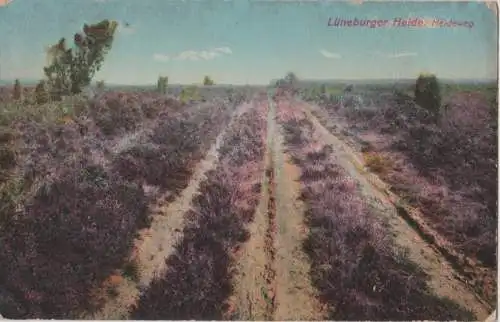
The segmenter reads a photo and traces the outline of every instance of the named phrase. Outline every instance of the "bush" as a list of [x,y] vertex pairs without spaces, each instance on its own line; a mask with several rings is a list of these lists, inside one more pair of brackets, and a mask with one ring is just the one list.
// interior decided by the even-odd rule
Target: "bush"
[[96,86],[97,90],[102,91],[103,91],[105,87],[105,83],[102,79],[100,82],[99,80],[96,84]]
[[133,131],[143,119],[142,111],[139,105],[139,101],[131,97],[129,101],[127,96],[114,93],[108,93],[96,100],[92,100],[89,105],[89,111],[91,116],[95,121],[97,125],[106,136],[111,136],[128,131]]
[[79,310],[93,308],[89,296],[116,268],[124,264],[129,253],[137,230],[148,225],[147,208],[144,192],[141,187],[125,182],[114,174],[108,173],[101,167],[83,161],[78,172],[68,168],[54,183],[45,183],[27,205],[24,214],[2,229],[0,236],[2,247],[0,255],[1,277],[9,277],[1,283],[2,287],[18,290],[19,296],[29,313],[23,316],[17,315],[16,318],[69,318]]
[[183,150],[177,151],[175,146],[168,146],[159,147],[140,145],[131,148],[121,153],[114,161],[113,166],[125,179],[162,187],[176,193],[180,192],[187,185],[193,169],[191,160],[198,160],[201,155],[190,155],[191,159],[188,159],[189,150]]
[[211,86],[215,84],[213,80],[208,76],[204,76],[203,83],[204,86]]
[[45,103],[49,102],[49,94],[46,88],[46,84],[45,81],[41,80],[37,85],[35,89],[35,100],[36,104],[45,104]]
[[187,87],[182,89],[181,93],[180,94],[180,98],[181,102],[186,103],[190,102],[191,101],[196,101],[201,99],[201,97],[197,87],[195,86],[189,86]]
[[15,132],[8,128],[4,127],[0,127],[0,184],[7,180],[11,171],[15,168],[16,164],[16,151],[14,143],[15,139]]
[[16,78],[13,90],[13,99],[16,100],[21,100],[22,98],[23,89],[22,88],[19,80],[17,79]]
[[385,174],[392,168],[392,164],[391,160],[386,158],[380,154],[373,152],[365,152],[364,155],[365,164],[369,169],[373,171],[381,174]]
[[160,117],[156,125],[148,136],[149,144],[143,144],[135,146],[122,152],[114,159],[113,164],[114,169],[129,180],[144,182],[167,189],[177,194],[187,185],[193,171],[195,163],[201,160],[215,138],[229,119],[227,110],[205,109],[201,111],[196,111],[194,115],[186,112],[175,117],[168,116],[164,118]]
[[431,74],[421,74],[417,79],[415,87],[415,102],[419,105],[428,110],[436,121],[440,114],[441,104],[441,98],[440,89],[437,77]]
[[162,94],[166,94],[167,91],[168,77],[164,77],[160,76],[158,79],[157,84],[157,91]]

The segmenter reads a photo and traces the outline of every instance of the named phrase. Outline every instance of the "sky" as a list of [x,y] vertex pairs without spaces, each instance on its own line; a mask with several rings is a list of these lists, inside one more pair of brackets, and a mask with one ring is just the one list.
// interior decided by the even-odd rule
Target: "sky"
[[[210,75],[218,84],[267,84],[291,71],[303,79],[381,79],[414,78],[422,71],[435,73],[440,78],[463,79],[497,79],[497,19],[494,11],[480,2],[367,2],[356,4],[351,2],[315,1],[181,0],[15,0],[0,8],[0,79],[39,79],[43,77],[42,69],[46,62],[45,49],[63,37],[71,39],[75,32],[81,31],[84,23],[96,23],[103,19],[113,19],[120,23],[112,48],[94,79],[116,84],[154,84],[160,75],[169,76],[169,83],[200,83],[205,75]],[[392,21],[399,17],[406,18],[439,19],[472,22],[474,26],[440,27],[397,27],[388,25],[375,28],[328,26],[329,19],[378,19]]]

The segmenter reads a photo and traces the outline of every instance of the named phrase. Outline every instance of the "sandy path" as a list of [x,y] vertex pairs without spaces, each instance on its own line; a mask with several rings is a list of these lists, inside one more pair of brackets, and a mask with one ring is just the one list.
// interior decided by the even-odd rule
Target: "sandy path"
[[[234,255],[235,269],[235,273],[233,279],[233,285],[234,291],[230,301],[233,310],[232,317],[237,320],[267,320],[268,303],[265,298],[265,294],[267,294],[267,284],[265,279],[266,251],[265,239],[268,221],[267,220],[267,214],[269,203],[269,179],[265,172],[262,175],[262,180],[261,197],[256,211],[254,215],[254,220],[247,227],[251,238],[242,246],[240,251]],[[270,124],[268,119],[267,138],[267,150],[265,156],[265,161],[266,169],[270,162],[270,140],[269,129]],[[261,99],[256,98],[255,104],[264,104]]]
[[276,127],[274,134],[274,151],[276,186],[276,196],[277,222],[278,228],[275,246],[277,250],[276,263],[276,280],[277,287],[275,320],[322,320],[327,319],[319,301],[316,290],[311,284],[309,259],[302,249],[303,242],[307,237],[308,231],[304,221],[304,204],[298,199],[300,195],[300,169],[292,163],[287,154],[283,150],[283,139],[280,127]]
[[283,149],[283,139],[275,119],[275,106],[270,102],[268,119],[266,165],[267,174],[263,174],[262,196],[253,222],[249,225],[250,239],[243,247],[237,258],[237,272],[234,278],[235,290],[232,302],[238,312],[234,315],[238,320],[320,320],[325,318],[313,286],[311,284],[309,272],[310,266],[307,256],[302,250],[302,244],[307,235],[306,227],[303,222],[303,205],[297,199],[300,193],[299,170],[288,158]]
[[316,117],[310,113],[310,107],[303,103],[292,102],[305,113],[307,117],[320,132],[324,141],[333,147],[339,164],[360,184],[362,195],[375,209],[377,214],[384,217],[387,221],[394,241],[398,247],[408,249],[408,258],[422,268],[429,276],[428,284],[436,295],[448,298],[473,312],[481,320],[486,319],[490,313],[487,304],[478,298],[475,294],[462,280],[447,261],[434,248],[421,238],[418,233],[409,226],[404,219],[399,216],[395,207],[390,201],[384,191],[385,185],[376,176],[364,172],[362,168],[363,163],[353,150],[322,126]]
[[[155,277],[162,275],[166,269],[165,260],[169,255],[173,253],[176,242],[182,238],[183,222],[184,213],[189,209],[192,199],[198,189],[200,184],[205,178],[205,173],[215,168],[219,156],[217,151],[222,144],[225,133],[225,129],[218,136],[203,160],[199,162],[188,185],[176,199],[170,203],[164,202],[168,196],[158,198],[156,204],[151,206],[151,210],[154,215],[150,228],[141,232],[141,237],[136,241],[134,253],[132,257],[137,263],[140,269],[140,276],[137,282],[126,279],[120,279],[116,286],[116,296],[108,300],[99,312],[80,317],[84,319],[102,320],[111,319],[127,319],[133,307],[137,302],[142,291],[146,289]],[[245,104],[238,107],[232,116],[231,123],[235,120],[245,111],[249,108],[249,104]]]

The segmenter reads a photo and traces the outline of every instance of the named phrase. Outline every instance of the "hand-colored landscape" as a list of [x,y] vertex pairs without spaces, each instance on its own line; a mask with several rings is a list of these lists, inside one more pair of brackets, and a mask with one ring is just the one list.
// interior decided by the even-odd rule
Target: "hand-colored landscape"
[[[481,2],[337,2],[102,0],[89,1],[17,0],[0,10],[0,318],[25,319],[250,320],[483,320],[494,317],[497,298],[498,104],[497,11]],[[330,17],[390,22],[395,17],[440,17],[445,20],[473,22],[473,28],[334,28],[326,23]]]

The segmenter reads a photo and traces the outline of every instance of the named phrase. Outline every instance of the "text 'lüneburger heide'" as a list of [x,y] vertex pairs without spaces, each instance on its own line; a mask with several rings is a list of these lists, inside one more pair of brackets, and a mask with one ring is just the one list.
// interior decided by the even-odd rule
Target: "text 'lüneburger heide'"
[[418,17],[412,18],[406,18],[398,17],[391,19],[363,19],[357,18],[349,19],[337,17],[335,18],[329,18],[328,22],[328,26],[333,27],[361,27],[370,28],[393,27],[413,27],[430,28],[453,27],[460,27],[473,28],[475,22],[469,21],[461,21],[453,19],[433,18],[422,18]]

